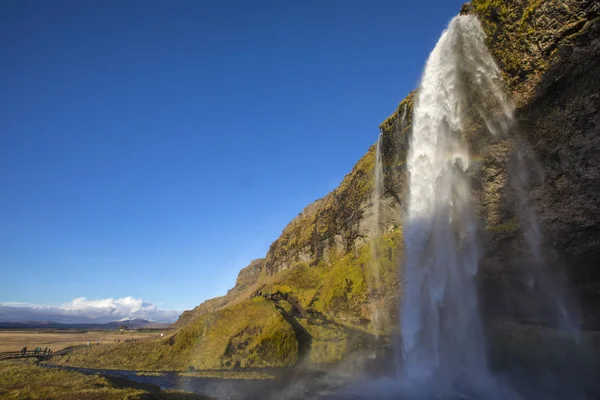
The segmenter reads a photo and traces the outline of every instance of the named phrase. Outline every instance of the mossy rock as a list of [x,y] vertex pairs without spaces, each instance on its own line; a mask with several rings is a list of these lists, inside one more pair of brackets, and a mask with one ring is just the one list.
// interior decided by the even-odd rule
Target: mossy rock
[[[294,365],[298,358],[298,344],[294,330],[285,320],[277,310],[272,303],[261,297],[256,297],[234,306],[203,317],[181,330],[175,341],[175,347],[183,340],[191,350],[189,354],[189,364],[198,369],[213,369],[239,367],[281,367]],[[190,331],[194,333],[190,341],[186,333]]]

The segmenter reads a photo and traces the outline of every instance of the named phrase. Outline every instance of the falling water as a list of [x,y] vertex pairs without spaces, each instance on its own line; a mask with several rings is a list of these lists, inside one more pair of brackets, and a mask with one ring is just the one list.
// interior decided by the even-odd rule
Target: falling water
[[[500,71],[485,44],[485,33],[475,16],[458,16],[451,21],[427,61],[413,111],[410,147],[407,157],[409,192],[408,208],[404,222],[405,254],[405,281],[401,313],[402,357],[397,378],[364,385],[365,398],[403,399],[456,398],[498,399],[519,398],[512,390],[493,379],[488,363],[478,303],[476,280],[481,252],[478,236],[480,229],[470,184],[477,169],[472,165],[467,138],[478,132],[475,142],[511,142],[515,145],[514,158],[509,167],[509,178],[524,239],[535,264],[543,263],[541,228],[533,206],[528,196],[533,179],[515,136],[514,106],[504,93]],[[382,193],[381,136],[378,142],[374,195],[378,216]],[[537,271],[532,277],[531,285],[546,287],[545,297],[558,291]],[[566,316],[565,308],[551,299],[542,299],[544,303]]]
[[371,249],[372,275],[370,283],[370,287],[372,292],[371,299],[371,305],[372,324],[374,332],[378,335],[382,328],[381,313],[383,311],[380,305],[381,295],[380,257],[377,239],[380,234],[381,214],[381,205],[384,189],[383,161],[382,150],[382,134],[380,133],[376,146],[376,153],[374,175],[374,183],[372,195],[373,211],[373,219],[372,223],[375,228],[375,233],[371,239]]
[[[371,239],[371,251],[372,275],[369,283],[371,291],[370,302],[373,329],[376,335],[382,332],[391,321],[386,312],[387,310],[383,305],[383,284],[380,271],[381,265],[381,256],[377,240],[382,233],[382,208],[384,192],[385,189],[383,163],[383,133],[380,132],[376,146],[374,177],[374,182],[371,201],[373,205],[372,225],[375,227],[374,234]],[[400,158],[403,153],[402,148],[404,141],[400,139],[403,134],[407,118],[408,107],[404,105],[401,110],[398,110],[398,118],[396,118],[395,127],[392,140],[397,146],[393,162],[397,164],[405,162]]]
[[[400,158],[403,153],[403,149],[404,141],[402,140],[402,136],[404,133],[404,129],[406,126],[407,122],[408,106],[404,105],[401,112],[399,117],[396,121],[396,128],[394,133],[395,135],[395,140],[397,144],[397,152],[396,154],[398,158]],[[406,160],[402,159],[398,159],[397,162],[403,162]]]
[[405,224],[406,284],[401,319],[405,375],[412,380],[435,383],[438,390],[454,391],[458,387],[468,387],[474,390],[484,389],[490,382],[483,334],[478,307],[475,277],[480,257],[480,248],[477,234],[478,224],[474,214],[468,172],[471,162],[465,138],[467,112],[473,113],[472,105],[493,135],[507,130],[512,119],[512,106],[503,93],[499,69],[485,46],[483,30],[474,16],[458,16],[452,20],[427,61],[414,109],[411,147],[407,159],[409,175],[409,205]]
[[522,303],[527,303],[528,311],[538,317],[543,316],[552,318],[553,325],[568,331],[577,343],[579,339],[579,328],[565,302],[564,289],[564,276],[558,275],[549,269],[542,248],[542,232],[535,208],[528,195],[534,182],[543,181],[543,170],[536,160],[529,155],[523,149],[529,147],[524,144],[520,143],[514,154],[513,162],[509,169],[510,179],[510,185],[515,198],[515,211],[520,222],[520,226],[531,257],[527,267],[522,272],[525,289],[518,300]]
[[375,173],[374,171],[374,184],[373,199],[376,210],[375,213],[377,216],[378,222],[380,222],[380,204],[382,197],[384,188],[383,171],[382,146],[382,134],[380,133],[377,143],[376,148]]

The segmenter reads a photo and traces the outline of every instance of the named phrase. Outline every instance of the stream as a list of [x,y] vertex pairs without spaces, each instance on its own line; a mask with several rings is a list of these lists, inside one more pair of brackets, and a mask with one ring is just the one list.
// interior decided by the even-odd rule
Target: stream
[[145,371],[96,369],[48,364],[42,363],[38,365],[48,368],[57,368],[87,374],[98,374],[110,377],[123,378],[135,382],[159,386],[162,390],[175,390],[203,395],[221,400],[238,400],[291,399],[336,399],[334,392],[339,385],[335,383],[330,379],[326,379],[320,374],[314,374],[290,377],[284,377],[273,379],[252,379],[199,377],[182,375],[182,373],[173,371],[167,372],[160,371],[157,375],[144,375]]

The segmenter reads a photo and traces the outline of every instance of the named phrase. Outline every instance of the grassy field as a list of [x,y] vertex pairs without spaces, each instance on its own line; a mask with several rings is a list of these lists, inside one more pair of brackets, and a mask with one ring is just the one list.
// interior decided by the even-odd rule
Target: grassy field
[[21,349],[25,346],[32,350],[39,346],[43,349],[47,347],[52,349],[55,352],[68,347],[86,345],[88,339],[94,346],[98,340],[102,344],[113,344],[115,339],[123,341],[131,339],[140,339],[157,337],[161,334],[158,332],[125,332],[122,334],[116,331],[89,331],[85,332],[77,331],[52,332],[45,331],[25,330],[21,331],[11,330],[0,330],[0,352],[9,351],[17,351]]
[[0,363],[0,399],[13,399],[76,400],[83,399],[106,400],[120,399],[137,400],[148,399],[161,400],[210,400],[206,397],[187,393],[172,391],[163,391],[157,386],[137,383],[123,379],[97,375],[85,375],[77,372],[39,367],[33,364],[13,363],[4,361]]

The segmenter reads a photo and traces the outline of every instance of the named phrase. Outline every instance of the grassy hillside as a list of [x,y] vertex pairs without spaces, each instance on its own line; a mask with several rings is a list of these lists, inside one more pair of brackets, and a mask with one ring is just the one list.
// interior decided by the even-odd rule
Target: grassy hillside
[[294,364],[298,356],[298,344],[294,330],[284,319],[272,303],[261,297],[256,297],[219,311],[205,314],[171,336],[129,343],[98,345],[78,349],[63,356],[54,358],[53,363],[74,366],[84,366],[95,368],[149,370],[174,370],[231,368],[236,367],[285,366]]

